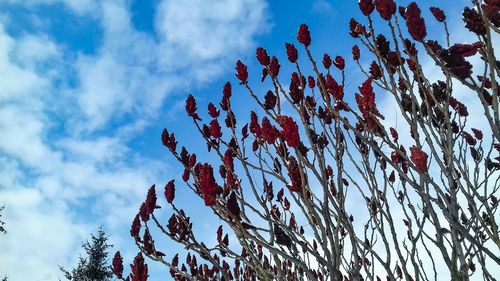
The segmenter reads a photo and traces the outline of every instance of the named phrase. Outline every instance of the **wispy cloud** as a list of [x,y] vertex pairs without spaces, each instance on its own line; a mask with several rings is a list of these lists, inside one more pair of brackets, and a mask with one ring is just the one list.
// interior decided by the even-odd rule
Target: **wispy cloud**
[[[149,184],[165,180],[159,176],[167,175],[167,165],[140,155],[130,144],[134,137],[145,132],[171,94],[190,84],[199,84],[219,76],[236,57],[254,45],[256,36],[267,30],[266,3],[261,0],[217,1],[161,1],[157,8],[155,22],[156,34],[137,31],[132,22],[129,1],[110,1],[37,0],[27,1],[7,0],[8,5],[22,5],[28,9],[51,5],[62,5],[72,11],[79,17],[97,19],[103,34],[101,45],[91,54],[75,52],[64,42],[55,41],[50,34],[24,32],[22,36],[7,33],[4,27],[16,22],[8,15],[0,20],[0,139],[0,203],[6,203],[5,217],[9,234],[0,240],[0,254],[1,274],[8,274],[12,280],[39,280],[50,276],[56,281],[58,264],[66,265],[74,260],[81,240],[100,222],[107,225],[115,241],[121,241],[138,202]],[[178,104],[177,99],[171,99],[173,104]]]

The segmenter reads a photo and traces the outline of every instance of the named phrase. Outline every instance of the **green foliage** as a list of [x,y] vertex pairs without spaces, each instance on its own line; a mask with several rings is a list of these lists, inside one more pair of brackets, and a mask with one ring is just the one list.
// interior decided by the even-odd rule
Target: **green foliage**
[[82,244],[87,256],[85,257],[80,256],[78,265],[71,272],[60,266],[60,270],[64,273],[66,279],[74,281],[106,281],[111,280],[112,274],[111,267],[108,262],[108,249],[112,247],[112,245],[108,243],[108,238],[101,226],[96,235],[91,234],[91,241],[87,241]]

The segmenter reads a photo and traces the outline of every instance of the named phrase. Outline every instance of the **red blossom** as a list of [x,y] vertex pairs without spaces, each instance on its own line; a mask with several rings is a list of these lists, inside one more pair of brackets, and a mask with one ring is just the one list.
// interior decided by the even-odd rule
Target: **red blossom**
[[206,163],[201,165],[201,164],[197,165],[197,175],[199,184],[204,200],[206,206],[210,206],[215,205],[216,201],[216,195],[218,194],[219,186],[216,184],[213,172],[213,169],[211,165]]
[[390,20],[390,19],[396,12],[396,3],[392,0],[374,0],[374,4],[381,17],[386,20]]
[[189,116],[195,118],[193,119],[198,119],[198,116],[196,112],[197,109],[196,104],[195,98],[191,95],[189,95],[186,100],[186,103],[185,108],[188,115]]
[[229,100],[232,94],[231,93],[231,86],[230,82],[226,82],[223,88],[223,96],[220,104],[221,108],[225,111],[227,111],[229,108],[230,103]]
[[146,212],[150,215],[153,213],[157,205],[156,204],[157,198],[155,190],[155,185],[152,185],[148,191],[146,200],[145,202]]
[[470,129],[472,130],[476,139],[480,141],[481,140],[483,139],[483,134],[481,130],[474,128]]
[[327,54],[326,53],[323,56],[323,58],[322,62],[325,68],[328,69],[331,67],[332,63],[331,57]]
[[372,78],[376,80],[380,79],[382,76],[382,71],[378,64],[374,61],[371,62],[369,73],[370,73]]
[[139,252],[135,258],[133,264],[130,265],[131,269],[131,281],[147,281],[148,275],[148,265],[144,263],[144,259],[141,252]]
[[295,192],[300,192],[302,189],[302,180],[300,172],[300,168],[297,161],[292,155],[288,160],[288,164],[287,166],[288,172],[288,176],[289,176],[291,180],[291,184],[287,185],[290,191]]
[[236,76],[241,82],[242,83],[246,83],[248,78],[248,75],[247,66],[240,61],[239,59],[236,64]]
[[266,66],[270,63],[270,58],[265,49],[261,47],[260,47],[256,49],[256,56],[258,60],[261,65]]
[[168,203],[172,203],[175,197],[175,187],[174,180],[171,180],[166,184],[164,194],[166,199]]
[[289,61],[293,63],[296,63],[298,58],[298,52],[296,48],[293,44],[289,43],[285,43],[286,50],[287,56]]
[[176,150],[177,142],[173,133],[171,134],[170,135],[166,128],[162,131],[162,135],[161,137],[163,145],[167,147],[170,151],[175,152]]
[[465,7],[462,14],[463,15],[463,19],[465,23],[465,27],[471,31],[472,32],[478,35],[486,35],[487,30],[486,29],[485,25],[481,17],[477,11],[468,7]]
[[305,24],[301,24],[298,30],[297,34],[297,38],[299,42],[303,44],[307,47],[311,44],[311,39],[309,30],[307,25]]
[[221,137],[222,135],[221,127],[217,119],[213,119],[210,123],[209,130],[210,128],[210,135],[215,139],[217,139]]
[[398,135],[397,131],[393,128],[391,126],[390,131],[391,135],[393,138],[394,142],[397,142],[398,140]]
[[271,59],[269,66],[269,75],[274,78],[278,76],[280,67],[280,65],[277,58],[274,55]]
[[112,271],[118,279],[122,279],[123,269],[123,259],[119,251],[117,251],[114,256],[113,258],[112,265]]
[[293,118],[286,116],[280,116],[278,120],[282,128],[282,135],[286,142],[290,147],[297,147],[300,143],[300,139],[298,131],[298,127],[296,123],[293,119]]
[[405,13],[406,24],[408,28],[408,31],[414,40],[418,41],[422,41],[425,37],[427,35],[425,22],[421,15],[421,10],[415,2],[411,2],[407,7]]
[[255,112],[253,111],[251,111],[251,117],[250,126],[249,128],[251,133],[255,134],[258,138],[260,136],[261,132],[261,128],[258,121],[258,118]]
[[279,137],[279,130],[271,124],[271,123],[267,117],[264,117],[262,121],[261,129],[262,133],[262,138],[269,144],[273,144],[278,137]]
[[359,0],[358,3],[358,5],[360,9],[365,16],[369,16],[373,11],[375,7],[373,3],[373,0]]
[[437,7],[430,7],[430,10],[433,15],[436,19],[437,21],[442,22],[446,20],[446,17],[443,10]]
[[358,59],[359,61],[360,55],[360,50],[358,46],[356,45],[355,44],[352,48],[352,51],[353,59],[357,61]]
[[134,218],[134,219],[131,226],[130,233],[131,237],[133,237],[137,240],[139,238],[139,234],[141,227],[140,219],[138,213]]
[[345,62],[344,58],[340,56],[336,56],[336,57],[333,63],[334,63],[335,66],[340,70],[344,70],[345,66]]
[[309,88],[313,89],[314,87],[315,89],[315,81],[313,77],[312,76],[308,76],[308,84]]
[[219,116],[220,112],[214,105],[214,104],[210,102],[208,105],[208,109],[209,115],[213,118],[217,118]]
[[353,18],[350,19],[349,25],[350,35],[355,38],[357,38],[361,35],[362,35],[366,34],[366,30],[365,26],[364,26],[358,22]]
[[410,153],[411,153],[410,157],[411,161],[415,164],[417,171],[421,173],[426,173],[427,171],[427,163],[428,155],[420,149],[414,146],[413,146],[411,147],[410,148]]
[[241,211],[237,201],[236,193],[234,192],[233,191],[230,195],[228,201],[227,199],[227,204],[226,206],[232,217],[238,221],[241,221],[241,214],[240,216]]
[[264,98],[265,98],[264,106],[266,110],[269,110],[274,108],[276,104],[277,99],[273,92],[270,89],[266,94]]

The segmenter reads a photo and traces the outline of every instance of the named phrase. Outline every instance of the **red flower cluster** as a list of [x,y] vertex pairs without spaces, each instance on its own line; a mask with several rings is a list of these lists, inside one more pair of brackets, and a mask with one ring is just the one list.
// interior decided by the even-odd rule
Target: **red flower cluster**
[[135,240],[138,240],[139,238],[139,234],[141,227],[140,219],[138,213],[134,218],[134,219],[131,226],[130,233],[131,237],[135,238]]
[[257,59],[261,65],[266,66],[270,63],[270,58],[267,52],[264,48],[260,47],[256,49],[256,55]]
[[211,165],[207,163],[203,164],[198,164],[195,168],[195,172],[198,179],[198,183],[202,193],[204,200],[206,206],[211,206],[215,205],[216,201],[216,196],[219,192],[219,187],[216,183],[213,172],[213,169]]
[[122,279],[123,271],[123,259],[121,256],[120,251],[116,252],[113,258],[112,265],[112,273],[116,275],[118,279]]
[[306,46],[306,47],[310,45],[311,43],[311,39],[309,30],[307,25],[305,24],[301,24],[299,27],[298,31],[297,36],[298,41]]
[[157,206],[156,204],[157,198],[155,190],[155,185],[152,185],[148,191],[146,199],[142,204],[140,210],[139,214],[142,220],[145,222],[149,220],[149,217],[154,211]]
[[178,143],[175,138],[174,133],[170,134],[169,133],[167,130],[168,129],[164,129],[161,137],[163,145],[169,149],[170,151],[175,152],[176,150],[177,143]]
[[365,16],[369,16],[373,11],[375,7],[372,0],[359,0],[358,3],[360,9]]
[[131,281],[147,281],[148,275],[148,265],[144,263],[144,259],[141,252],[139,252],[135,258],[133,264],[131,264]]
[[228,111],[230,106],[230,98],[232,94],[231,85],[229,82],[226,82],[223,88],[223,96],[220,104],[221,108],[225,111]]
[[390,131],[391,135],[395,143],[396,142],[398,141],[398,135],[397,131],[393,128],[391,126]]
[[289,176],[291,180],[291,184],[287,185],[290,191],[295,192],[301,192],[302,188],[302,180],[300,172],[300,168],[296,159],[292,156],[290,156],[288,160],[288,164],[287,166],[288,172],[288,176]]
[[196,112],[197,108],[195,99],[191,94],[187,97],[186,102],[185,109],[188,115],[189,116],[194,118],[192,119],[199,119],[198,115]]
[[328,69],[331,67],[332,63],[332,61],[330,57],[326,52],[323,56],[323,58],[322,62],[325,68]]
[[342,85],[339,85],[335,79],[329,74],[327,74],[326,79],[326,86],[328,93],[332,95],[336,100],[342,100],[344,95],[343,89]]
[[217,119],[213,119],[210,123],[209,130],[210,130],[210,134],[214,139],[218,139],[223,136],[222,135],[221,127]]
[[430,7],[430,10],[433,15],[436,19],[436,20],[440,22],[444,22],[446,19],[446,17],[443,10],[437,7]]
[[264,106],[266,110],[269,110],[274,108],[276,104],[277,99],[273,92],[270,89],[266,94],[264,98],[265,98]]
[[421,10],[415,2],[411,2],[407,7],[405,13],[406,24],[409,32],[413,39],[417,41],[422,41],[425,37],[427,35],[426,30],[425,20],[421,16]]
[[261,138],[269,144],[273,144],[280,134],[278,129],[274,126],[271,123],[267,117],[264,117],[262,121],[261,130]]
[[365,26],[364,26],[358,22],[353,18],[352,17],[349,23],[349,27],[350,33],[349,33],[353,38],[357,38],[361,35],[366,35],[366,30]]
[[293,119],[293,118],[286,116],[280,116],[278,120],[282,128],[282,130],[281,134],[285,140],[287,144],[291,147],[297,147],[300,143],[300,139],[298,131],[298,127],[296,123]]
[[289,43],[285,43],[286,50],[287,56],[289,61],[293,63],[296,63],[298,58],[298,52],[296,48],[293,44]]
[[372,78],[368,78],[359,88],[361,94],[356,94],[355,99],[359,109],[365,119],[366,125],[372,132],[384,135],[383,129],[380,126],[374,117],[384,118],[380,113],[377,108],[375,101],[375,94],[373,90],[372,84]]
[[334,63],[334,64],[339,70],[343,70],[345,67],[345,62],[344,58],[340,56],[336,56],[336,57],[333,63]]
[[355,44],[352,48],[352,51],[353,59],[357,61],[358,59],[359,61],[360,55],[360,50],[358,46],[356,45]]
[[277,58],[274,56],[273,56],[270,61],[269,66],[269,75],[274,78],[278,76],[280,67],[280,65]]
[[472,32],[478,35],[486,35],[486,28],[482,19],[478,12],[474,9],[470,9],[469,7],[465,7],[463,13],[462,12],[464,23],[465,21],[465,27],[468,29]]
[[396,3],[392,0],[374,0],[374,4],[381,17],[386,20],[390,20],[391,16],[395,14],[396,12]]
[[427,171],[427,163],[428,155],[420,149],[414,146],[410,147],[410,153],[411,153],[410,157],[411,161],[415,164],[416,167],[418,172],[422,173],[426,173]]
[[483,12],[486,16],[489,21],[496,27],[500,27],[500,1],[498,0],[485,0],[481,6]]
[[236,76],[243,84],[247,82],[248,78],[248,74],[247,67],[245,64],[243,64],[239,59],[236,64]]
[[241,221],[241,214],[240,216],[241,211],[238,204],[236,194],[235,192],[232,192],[229,197],[227,201],[227,205],[226,206],[232,217],[238,221]]
[[175,187],[174,180],[171,180],[166,184],[164,192],[165,197],[168,203],[172,203],[175,197]]
[[251,133],[253,133],[256,137],[260,137],[261,132],[261,128],[258,121],[258,118],[255,112],[253,111],[251,111],[250,122],[250,126],[249,128]]
[[220,114],[220,111],[215,107],[213,103],[210,102],[208,105],[208,111],[209,115],[213,118],[217,118]]

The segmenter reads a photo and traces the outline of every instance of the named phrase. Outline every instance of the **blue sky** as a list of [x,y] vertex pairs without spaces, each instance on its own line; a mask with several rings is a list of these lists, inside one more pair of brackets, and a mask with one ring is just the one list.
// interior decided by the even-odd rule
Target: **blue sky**
[[[313,37],[313,50],[319,55],[326,51],[333,57],[339,53],[350,59],[350,49],[354,41],[347,34],[347,24],[351,16],[361,18],[355,1],[345,1],[185,0],[2,0],[0,6],[0,203],[6,205],[5,218],[9,234],[0,238],[0,274],[7,273],[14,280],[58,280],[58,264],[70,267],[75,264],[82,241],[102,224],[111,236],[112,243],[125,253],[128,262],[136,252],[128,233],[130,223],[149,186],[154,183],[161,187],[170,179],[179,177],[175,164],[161,145],[159,135],[165,126],[176,133],[180,140],[194,148],[204,150],[191,136],[193,132],[184,128],[192,124],[183,112],[184,100],[188,93],[193,93],[203,105],[209,100],[219,100],[223,83],[228,80],[235,82],[234,63],[238,58],[247,62],[255,83],[260,70],[254,56],[256,46],[262,46],[285,62],[284,42],[295,42],[296,28],[302,23],[308,23]],[[348,65],[347,70],[359,74],[353,65]],[[161,270],[153,266],[152,276]],[[188,201],[192,197],[180,195],[181,199]],[[353,81],[352,94],[359,82]],[[236,87],[235,94],[244,92]],[[205,216],[195,216],[202,221]],[[150,280],[160,280],[158,275]]]

